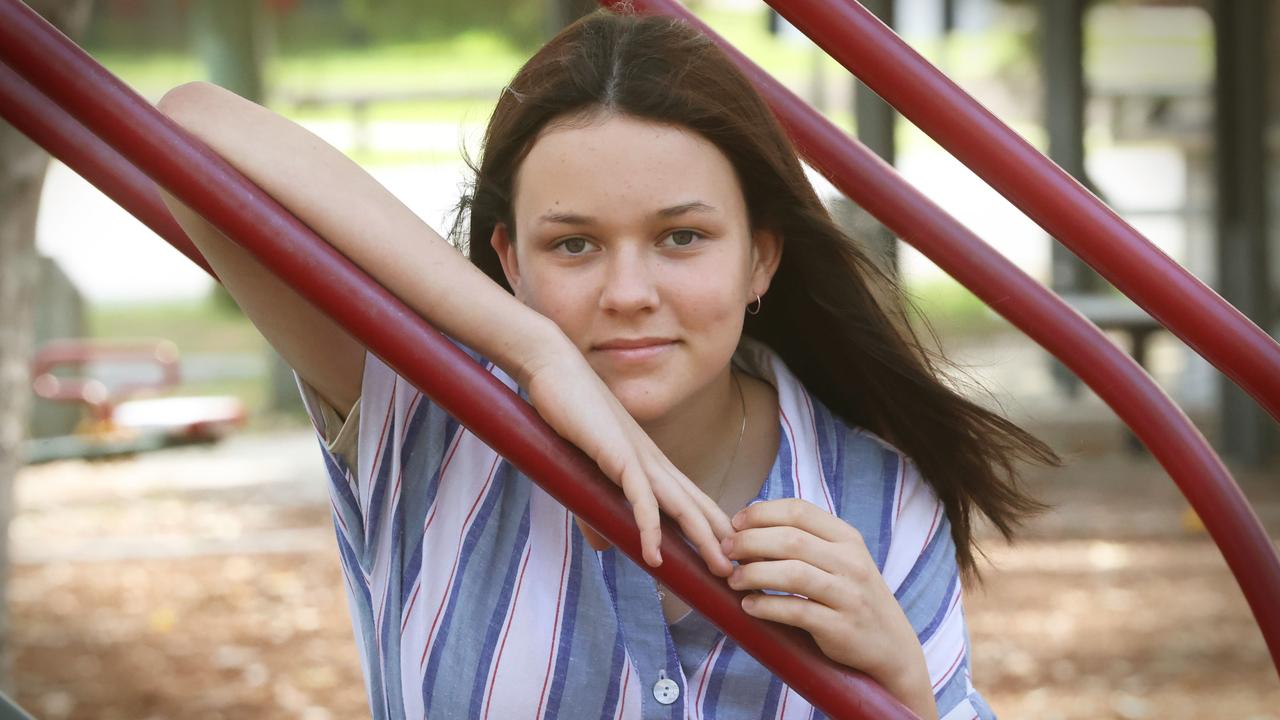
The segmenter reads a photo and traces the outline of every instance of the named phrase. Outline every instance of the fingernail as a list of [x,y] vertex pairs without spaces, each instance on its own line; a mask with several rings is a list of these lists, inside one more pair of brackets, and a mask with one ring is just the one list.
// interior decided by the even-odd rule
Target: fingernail
[[744,517],[744,511],[740,511],[734,515],[731,521],[731,523],[735,529],[741,529],[741,525]]
[[734,541],[732,537],[726,537],[722,542],[722,551],[727,555],[732,552]]

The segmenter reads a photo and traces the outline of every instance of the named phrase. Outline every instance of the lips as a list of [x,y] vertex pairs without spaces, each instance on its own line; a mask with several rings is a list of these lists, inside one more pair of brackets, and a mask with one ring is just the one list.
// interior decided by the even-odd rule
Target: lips
[[651,338],[621,339],[616,339],[597,344],[594,349],[601,350],[621,350],[638,349],[670,344],[675,341],[665,338]]
[[592,349],[616,361],[627,362],[634,362],[645,361],[660,356],[675,345],[676,341],[668,338],[624,338],[610,340],[595,345]]

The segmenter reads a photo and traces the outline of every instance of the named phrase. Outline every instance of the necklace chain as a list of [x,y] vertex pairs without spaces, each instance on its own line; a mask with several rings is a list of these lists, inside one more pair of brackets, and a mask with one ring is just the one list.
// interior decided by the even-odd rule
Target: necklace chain
[[[726,468],[720,479],[714,500],[718,504],[726,481],[736,460],[745,432],[747,421],[745,398],[740,381],[730,368],[731,379],[736,387],[740,402],[742,419],[739,432],[732,455]],[[660,600],[665,600],[665,585],[658,582],[658,595]]]
[[714,500],[718,503],[726,481],[736,460],[745,432],[747,420],[747,416],[745,404],[745,398],[741,387],[741,383],[731,369],[730,372],[740,400],[740,404],[742,419],[739,434],[736,441],[734,449],[727,466],[720,479]]

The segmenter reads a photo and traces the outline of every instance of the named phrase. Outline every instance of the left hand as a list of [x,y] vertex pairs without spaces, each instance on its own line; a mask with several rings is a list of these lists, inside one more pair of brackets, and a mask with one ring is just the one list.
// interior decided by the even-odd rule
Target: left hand
[[734,590],[777,590],[805,597],[751,593],[743,600],[742,609],[752,616],[798,627],[810,633],[825,656],[869,675],[918,713],[927,705],[936,713],[923,652],[913,628],[880,574],[859,532],[841,519],[804,500],[789,498],[756,503],[744,509],[732,521],[736,532],[721,544],[730,560],[741,562],[727,580]]

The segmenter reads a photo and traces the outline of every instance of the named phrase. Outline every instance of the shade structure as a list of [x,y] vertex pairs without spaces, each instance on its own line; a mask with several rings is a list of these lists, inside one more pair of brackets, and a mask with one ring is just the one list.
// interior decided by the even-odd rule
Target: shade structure
[[1251,395],[1275,419],[1280,422],[1280,344],[1183,267],[1169,258],[1067,173],[1025,141],[931,64],[858,2],[821,0],[766,0],[776,10],[889,103],[1156,319]]
[[[843,192],[1065,364],[1092,388],[1138,436],[1175,481],[1221,550],[1260,627],[1275,666],[1280,673],[1280,559],[1260,520],[1212,448],[1181,410],[1130,357],[1117,349],[1094,325],[999,254],[900,177],[893,168],[846,135],[673,0],[599,0],[603,6],[625,3],[640,11],[678,17],[690,23],[714,40],[755,84],[785,126],[798,150]],[[1129,273],[1141,273],[1142,264],[1124,270]],[[1238,319],[1261,332],[1231,307]],[[1186,323],[1185,317],[1173,316],[1169,322]],[[880,22],[879,31],[894,35]],[[1210,342],[1233,342],[1218,337]],[[941,74],[931,68],[919,72]]]

